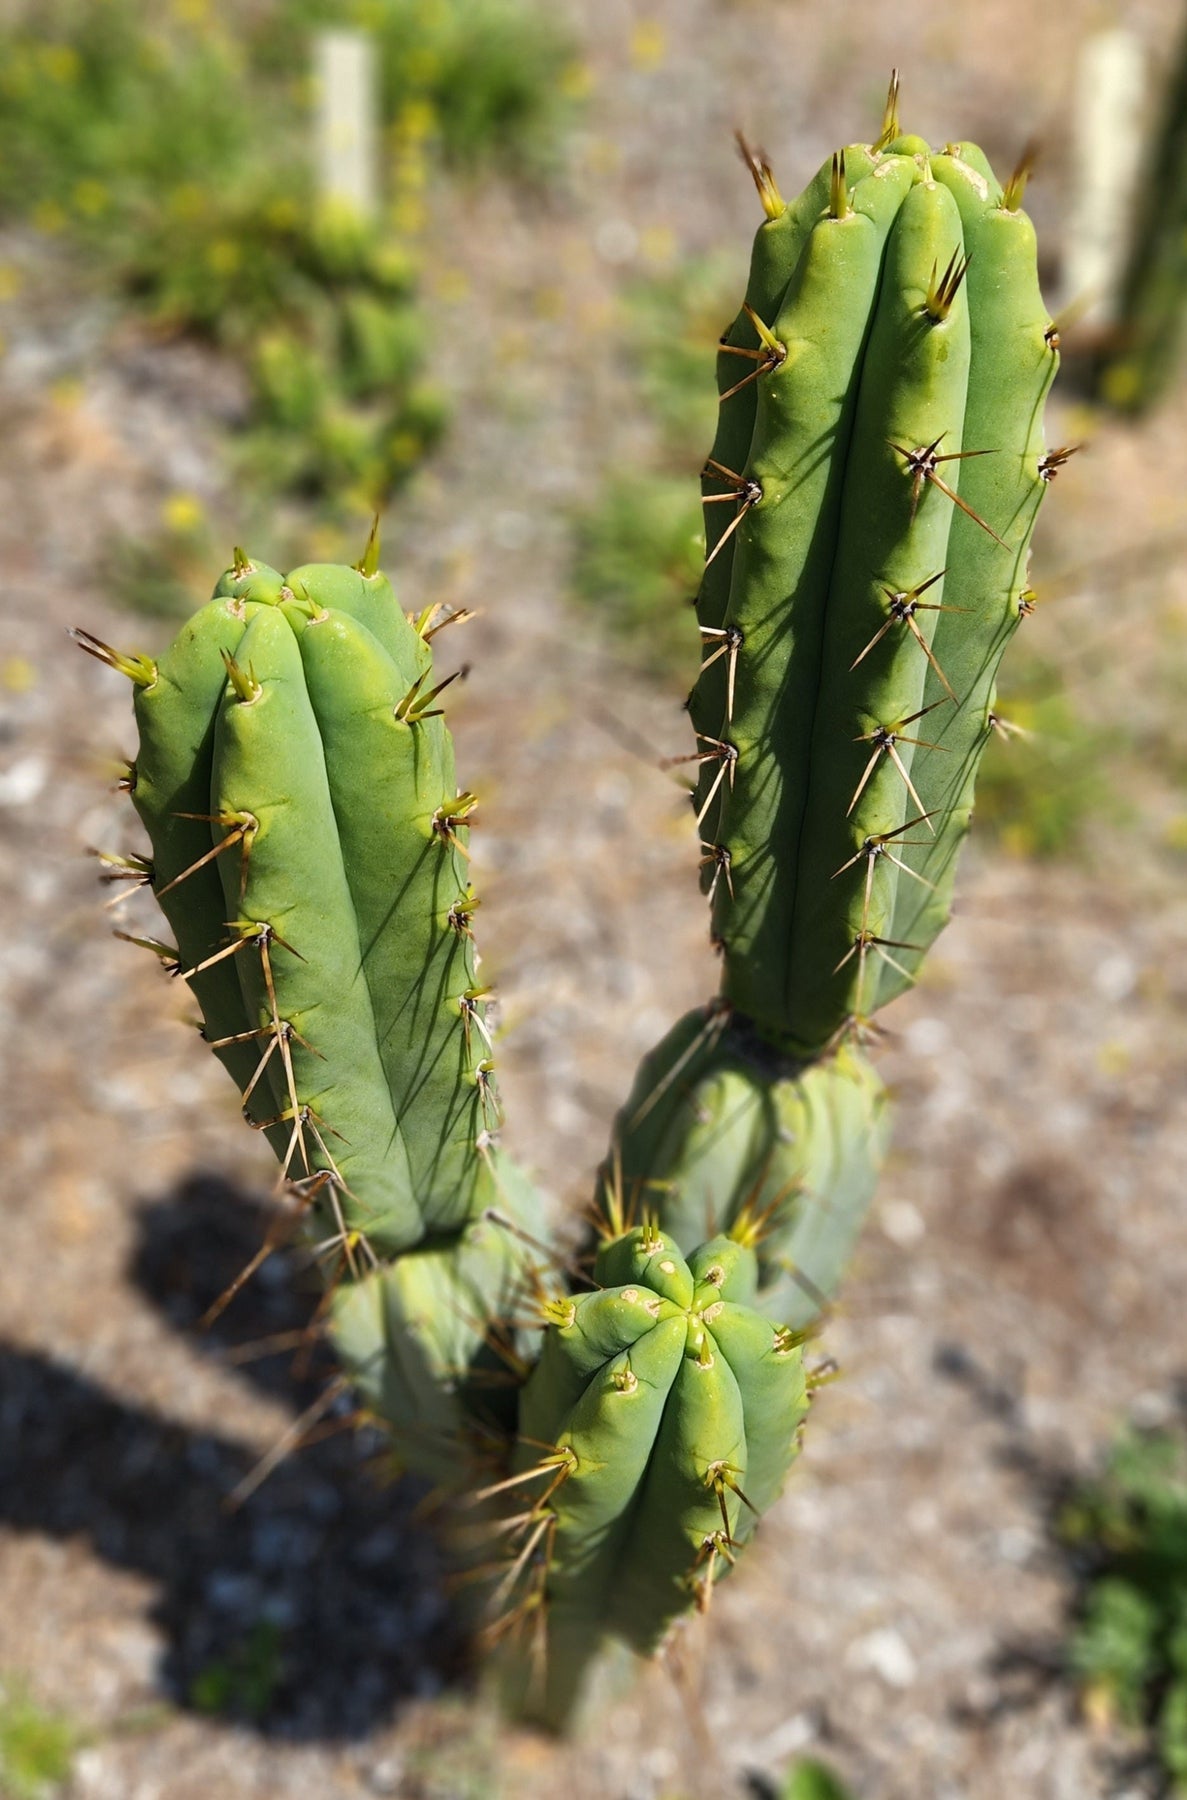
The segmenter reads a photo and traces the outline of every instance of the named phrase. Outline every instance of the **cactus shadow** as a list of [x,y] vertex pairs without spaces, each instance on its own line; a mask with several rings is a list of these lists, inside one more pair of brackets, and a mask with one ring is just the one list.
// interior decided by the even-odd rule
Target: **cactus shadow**
[[[165,1638],[157,1677],[174,1703],[295,1742],[355,1740],[386,1721],[401,1701],[435,1693],[464,1674],[464,1640],[450,1622],[443,1591],[444,1556],[413,1512],[423,1490],[383,1484],[373,1468],[379,1437],[344,1429],[286,1460],[238,1509],[228,1499],[258,1461],[258,1444],[236,1436],[233,1418],[223,1429],[200,1429],[128,1402],[62,1362],[0,1344],[0,1466],[17,1476],[0,1484],[0,1525],[54,1539],[81,1538],[108,1564],[149,1577],[157,1586],[150,1616]],[[175,1327],[221,1361],[236,1347],[303,1328],[315,1310],[316,1295],[293,1280],[293,1259],[279,1256],[276,1273],[248,1285],[213,1330],[198,1337],[198,1320],[257,1248],[264,1226],[263,1208],[225,1182],[199,1175],[141,1208],[132,1278]],[[324,1389],[328,1366],[313,1364],[293,1377],[291,1351],[245,1362],[237,1371],[246,1382],[284,1401],[294,1420]]]

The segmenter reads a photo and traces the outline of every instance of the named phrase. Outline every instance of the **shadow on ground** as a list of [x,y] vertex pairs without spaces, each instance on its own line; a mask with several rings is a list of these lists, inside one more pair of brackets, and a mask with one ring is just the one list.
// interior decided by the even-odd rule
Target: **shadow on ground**
[[[14,1474],[0,1485],[0,1524],[58,1538],[83,1538],[105,1561],[152,1578],[160,1588],[151,1615],[167,1639],[159,1678],[171,1699],[182,1705],[238,1718],[266,1734],[307,1741],[359,1737],[389,1717],[399,1700],[433,1693],[463,1672],[463,1641],[450,1622],[443,1591],[443,1561],[432,1536],[412,1516],[423,1490],[385,1485],[376,1470],[380,1439],[349,1428],[305,1448],[278,1468],[240,1508],[229,1498],[258,1461],[255,1447],[124,1404],[84,1376],[48,1358],[0,1346],[0,1466]],[[132,1276],[151,1302],[207,1353],[224,1359],[238,1347],[303,1329],[317,1302],[294,1278],[294,1259],[281,1255],[247,1286],[212,1331],[199,1332],[201,1316],[253,1254],[267,1222],[261,1207],[225,1183],[199,1176],[142,1209]],[[238,1364],[243,1378],[284,1399],[295,1418],[326,1390],[329,1365],[293,1369],[292,1349]]]
[[[1009,1715],[1032,1712],[1053,1695],[1061,1698],[1072,1716],[1080,1709],[1079,1684],[1069,1651],[1074,1633],[1083,1621],[1093,1587],[1108,1564],[1108,1549],[1101,1543],[1070,1543],[1060,1525],[1069,1506],[1082,1492],[1087,1472],[1029,1430],[1016,1390],[995,1378],[962,1346],[948,1343],[939,1349],[934,1362],[937,1375],[960,1386],[981,1416],[996,1423],[1001,1433],[997,1456],[1024,1484],[1043,1532],[1038,1558],[1061,1581],[1064,1597],[1060,1629],[1044,1636],[1006,1638],[997,1649],[987,1671],[993,1678],[993,1700],[983,1705],[968,1704],[955,1710],[955,1721],[964,1728],[983,1732]],[[1114,1791],[1126,1800],[1169,1800],[1179,1790],[1165,1771],[1157,1748],[1152,1712],[1147,1733],[1118,1733],[1100,1744],[1100,1756]],[[1173,1383],[1160,1425],[1187,1432],[1187,1372]],[[1155,1711],[1162,1695],[1152,1693]]]

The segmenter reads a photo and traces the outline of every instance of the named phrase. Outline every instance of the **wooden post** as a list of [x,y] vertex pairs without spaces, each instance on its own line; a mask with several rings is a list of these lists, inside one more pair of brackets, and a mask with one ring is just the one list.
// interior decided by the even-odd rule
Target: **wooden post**
[[366,31],[328,30],[316,34],[313,45],[313,68],[317,98],[317,190],[321,202],[348,209],[363,219],[374,219],[379,207],[379,94],[378,63],[373,39]]
[[1075,184],[1071,197],[1064,257],[1062,306],[1082,304],[1081,322],[1098,330],[1106,329],[1116,316],[1118,289],[1127,253],[1135,190],[1145,146],[1146,69],[1144,48],[1136,35],[1124,27],[1090,36],[1080,52],[1072,125],[1072,168]]

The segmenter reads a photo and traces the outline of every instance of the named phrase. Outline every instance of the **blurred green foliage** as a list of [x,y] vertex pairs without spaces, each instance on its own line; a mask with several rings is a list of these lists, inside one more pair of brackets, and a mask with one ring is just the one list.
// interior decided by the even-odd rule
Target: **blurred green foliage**
[[1075,855],[1084,846],[1087,827],[1095,821],[1120,822],[1127,810],[1111,775],[1120,747],[1117,726],[1094,723],[1068,694],[1059,666],[1018,646],[1007,663],[1008,693],[1002,699],[999,729],[987,747],[976,786],[976,818],[978,835],[990,830],[1004,847],[1016,855],[1043,858]]
[[717,394],[714,362],[717,341],[736,310],[737,267],[734,256],[688,257],[672,269],[631,283],[624,298],[623,352],[638,381],[637,390],[657,429],[659,455],[666,466],[700,468],[716,430]]
[[782,1792],[781,1800],[853,1800],[851,1792],[826,1765],[814,1759],[800,1761],[790,1772]]
[[[66,239],[159,330],[200,334],[244,358],[251,378],[251,414],[244,449],[248,477],[268,487],[380,504],[412,471],[439,437],[447,416],[443,397],[424,377],[428,327],[418,301],[417,234],[425,219],[425,192],[438,153],[470,169],[483,162],[539,169],[557,149],[570,56],[563,34],[527,0],[276,0],[272,5],[190,0],[147,8],[138,0],[39,0],[0,32],[0,216]],[[368,226],[317,206],[308,151],[311,99],[310,44],[316,25],[366,24],[376,36],[382,66],[388,203],[382,222]]]
[[[585,79],[566,35],[547,6],[527,13],[522,0],[280,0],[270,8],[262,36],[273,66],[300,73],[302,65],[292,54],[308,30],[328,26],[353,26],[373,33],[380,52],[384,106],[396,152],[408,136],[428,138],[447,162],[472,170],[494,158],[515,173],[535,176],[553,169],[567,119]],[[278,33],[272,21],[283,21],[287,30]]]
[[631,284],[623,298],[622,354],[634,379],[639,414],[650,428],[652,447],[649,463],[627,477],[610,469],[592,501],[573,515],[572,590],[596,612],[610,635],[634,661],[655,674],[689,684],[695,675],[699,640],[690,603],[699,586],[705,550],[698,475],[713,439],[717,401],[713,348],[730,316],[737,271],[717,257],[686,260],[672,270]]
[[225,1657],[211,1662],[195,1676],[190,1685],[189,1698],[194,1710],[213,1715],[230,1715],[257,1722],[265,1717],[270,1709],[283,1673],[283,1643],[279,1627],[269,1621],[258,1621],[240,1644]]
[[698,640],[691,604],[699,584],[705,551],[695,477],[688,475],[677,478],[657,473],[642,477],[613,474],[607,477],[592,505],[574,517],[573,591],[597,614],[613,643],[624,645],[629,658],[655,675],[679,676],[687,687],[695,677]]
[[1134,1431],[1127,1432],[1116,1445],[1101,1476],[1084,1484],[1065,1507],[1057,1525],[1062,1541],[1088,1562],[1089,1574],[1081,1613],[1071,1638],[1070,1661],[1085,1689],[1087,1705],[1093,1716],[1147,1734],[1151,1752],[1174,1792],[1187,1794],[1187,1439],[1181,1431]]
[[63,1716],[38,1707],[21,1688],[6,1688],[0,1695],[0,1791],[7,1800],[43,1800],[69,1778],[79,1735],[73,1724]]

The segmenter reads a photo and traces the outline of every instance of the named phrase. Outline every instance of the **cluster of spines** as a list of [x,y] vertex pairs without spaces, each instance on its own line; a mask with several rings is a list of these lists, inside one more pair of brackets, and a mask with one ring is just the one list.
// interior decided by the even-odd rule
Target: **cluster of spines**
[[1043,452],[1041,406],[1057,364],[1057,340],[1038,294],[1032,230],[1020,208],[1026,166],[1002,190],[975,146],[951,145],[940,156],[898,130],[895,87],[876,144],[849,147],[829,160],[797,202],[784,206],[764,159],[748,154],[767,218],[757,234],[746,301],[721,343],[719,431],[704,470],[707,555],[697,614],[706,654],[689,705],[697,737],[694,803],[726,997],[781,1049],[814,1056],[914,978],[920,957],[947,917],[955,855],[969,815],[977,760],[994,723],[993,677],[1008,635],[1029,604],[1025,557],[1038,500],[1067,451]]

